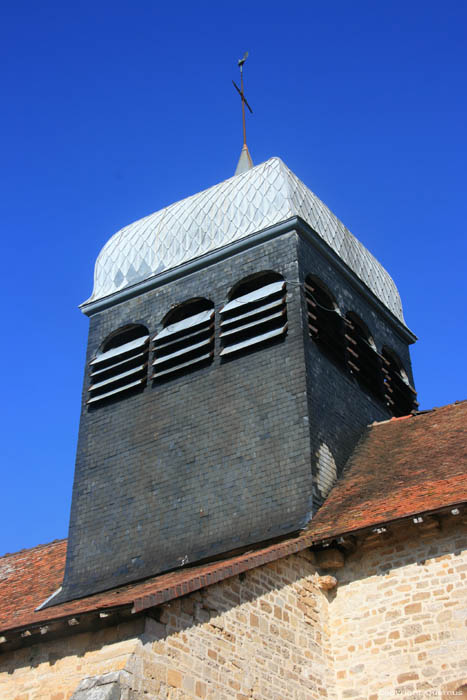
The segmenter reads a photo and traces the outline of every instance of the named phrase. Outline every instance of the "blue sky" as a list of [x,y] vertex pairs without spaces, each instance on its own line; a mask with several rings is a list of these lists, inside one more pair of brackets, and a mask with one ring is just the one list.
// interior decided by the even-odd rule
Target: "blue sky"
[[248,141],[255,164],[278,155],[336,214],[393,275],[401,293],[407,323],[420,339],[412,351],[415,379],[422,409],[466,398],[465,347],[466,177],[466,43],[467,5],[463,2],[288,1],[213,2],[97,1],[35,3],[21,1],[3,3],[0,36],[3,105],[0,114],[1,153],[2,295],[4,312],[2,354],[3,413],[1,422],[2,506],[0,513],[0,554],[67,535],[88,321],[76,307],[91,294],[94,261],[101,247],[115,231],[130,222],[233,175],[242,144],[240,105],[230,80],[238,78],[237,60],[247,48],[251,53],[245,68],[246,94],[255,114],[248,120]]

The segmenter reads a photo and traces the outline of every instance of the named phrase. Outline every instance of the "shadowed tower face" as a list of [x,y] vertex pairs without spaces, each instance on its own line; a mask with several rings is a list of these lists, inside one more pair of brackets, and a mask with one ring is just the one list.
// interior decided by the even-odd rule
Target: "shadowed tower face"
[[103,247],[96,264],[93,295],[81,308],[91,318],[65,577],[62,589],[48,604],[86,595],[300,530],[306,525],[329,491],[368,423],[409,412],[415,405],[408,345],[416,339],[404,324],[399,296],[391,277],[314,194],[276,157],[269,161],[122,229]]

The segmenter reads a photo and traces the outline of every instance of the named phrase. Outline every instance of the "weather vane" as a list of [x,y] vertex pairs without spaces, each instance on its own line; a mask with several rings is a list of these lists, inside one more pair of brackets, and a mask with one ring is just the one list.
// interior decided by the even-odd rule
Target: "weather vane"
[[243,66],[248,56],[248,51],[246,51],[242,59],[238,60],[238,65],[240,69],[241,81],[241,87],[239,88],[236,83],[232,80],[234,86],[240,95],[242,103],[242,110],[243,132],[243,144],[246,148],[246,133],[245,110],[245,104],[251,113],[253,112],[245,97],[244,93],[243,78]]

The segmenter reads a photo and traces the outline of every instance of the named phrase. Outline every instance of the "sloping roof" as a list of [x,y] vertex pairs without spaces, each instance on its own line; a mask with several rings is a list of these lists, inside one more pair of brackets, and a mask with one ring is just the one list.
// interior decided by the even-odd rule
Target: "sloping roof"
[[346,466],[343,475],[332,490],[317,514],[310,523],[309,530],[316,537],[327,538],[407,517],[426,511],[430,511],[467,501],[467,400],[412,416],[408,416],[374,424],[367,429]]
[[25,620],[30,620],[34,615],[34,609],[39,605],[55,590],[59,587],[63,578],[67,545],[68,540],[64,539],[22,550],[13,554],[8,554],[0,558],[0,630],[21,626]]
[[295,537],[282,542],[217,561],[164,574],[87,597],[40,610],[35,609],[61,586],[65,565],[67,539],[60,540],[0,557],[0,635],[8,630],[43,624],[49,621],[127,605],[132,606],[135,611],[154,606],[274,560],[303,549],[302,537]]
[[96,261],[93,294],[84,306],[228,245],[243,238],[295,217],[300,217],[319,235],[394,315],[403,323],[401,300],[394,282],[388,273],[374,257],[350,232],[322,201],[297,178],[278,157],[271,159],[245,172],[139,220],[121,229],[105,244]]
[[357,447],[341,479],[332,490],[326,501],[303,534],[226,559],[182,569],[118,588],[35,612],[36,608],[61,585],[65,565],[66,539],[0,557],[0,633],[86,613],[125,605],[132,606],[135,612],[157,605],[247,570],[278,559],[325,540],[421,513],[434,511],[467,502],[467,443],[466,439],[467,405],[465,401],[413,416],[394,419],[370,426]]

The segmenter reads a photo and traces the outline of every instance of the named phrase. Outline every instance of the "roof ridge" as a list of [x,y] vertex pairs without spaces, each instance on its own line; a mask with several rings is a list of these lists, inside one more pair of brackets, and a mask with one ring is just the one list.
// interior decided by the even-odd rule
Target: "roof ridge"
[[389,423],[394,423],[394,422],[411,418],[415,418],[442,410],[455,407],[463,404],[467,403],[467,399],[462,399],[460,400],[456,400],[448,404],[440,406],[435,406],[431,408],[422,410],[414,411],[406,415],[397,417],[393,417],[380,421],[374,421],[366,426],[370,428]]
[[65,542],[69,539],[66,537],[64,538],[58,538],[46,543],[41,543],[31,547],[26,547],[16,551],[12,552],[7,552],[0,556],[0,560],[6,558],[15,556],[22,553],[29,552],[43,548],[49,547],[55,545]]
[[280,157],[274,157],[269,160],[278,162],[277,163],[279,171],[284,181],[284,185],[287,193],[287,202],[289,210],[290,217],[297,215],[296,214],[293,209],[293,203],[291,183],[291,178],[292,172]]

